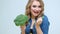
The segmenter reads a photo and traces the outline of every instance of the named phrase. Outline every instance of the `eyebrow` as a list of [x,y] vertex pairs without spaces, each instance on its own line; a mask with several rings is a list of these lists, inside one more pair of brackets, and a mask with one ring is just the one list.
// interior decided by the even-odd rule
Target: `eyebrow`
[[39,6],[40,6],[40,5],[39,4]]
[[[31,5],[34,6],[38,6],[36,5]],[[40,6],[42,5],[37,5]]]

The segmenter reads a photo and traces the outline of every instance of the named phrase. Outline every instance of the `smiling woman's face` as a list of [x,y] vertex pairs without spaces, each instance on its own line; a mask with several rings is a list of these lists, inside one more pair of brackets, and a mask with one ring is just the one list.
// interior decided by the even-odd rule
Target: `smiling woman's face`
[[31,6],[31,13],[34,17],[38,16],[41,10],[41,7],[39,1],[33,1],[32,5]]

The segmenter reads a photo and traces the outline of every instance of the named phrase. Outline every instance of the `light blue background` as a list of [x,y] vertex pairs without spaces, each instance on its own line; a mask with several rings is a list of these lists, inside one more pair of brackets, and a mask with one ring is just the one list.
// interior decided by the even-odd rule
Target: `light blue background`
[[[17,27],[14,23],[13,21],[17,15],[22,14],[24,14],[25,10],[25,6],[26,6],[28,0],[0,0],[0,34],[20,34],[21,32],[21,30],[19,26]],[[60,0],[43,0],[45,5],[45,11],[44,9],[45,16],[46,14],[50,22],[49,33],[50,34],[60,34],[60,14],[59,16],[60,12]]]

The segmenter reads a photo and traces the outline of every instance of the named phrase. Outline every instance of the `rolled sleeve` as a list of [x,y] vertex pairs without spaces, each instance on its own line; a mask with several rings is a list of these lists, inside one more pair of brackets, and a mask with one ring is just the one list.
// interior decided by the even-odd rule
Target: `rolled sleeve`
[[40,26],[42,30],[43,34],[48,34],[49,26],[50,24],[48,20],[47,16],[44,16],[44,18],[42,24]]

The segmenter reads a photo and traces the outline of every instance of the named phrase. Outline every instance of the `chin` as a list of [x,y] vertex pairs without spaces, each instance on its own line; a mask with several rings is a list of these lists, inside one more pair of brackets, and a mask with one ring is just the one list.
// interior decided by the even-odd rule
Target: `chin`
[[34,14],[35,17],[39,16],[37,15],[39,14]]

